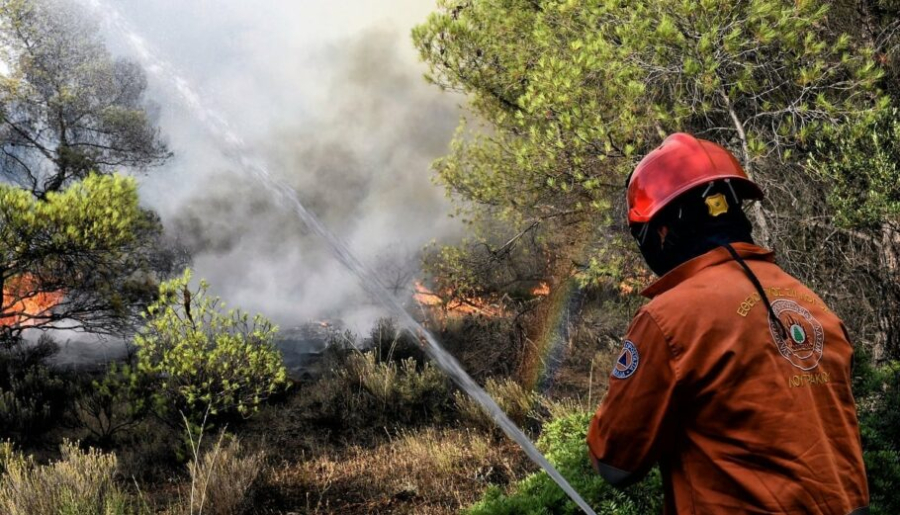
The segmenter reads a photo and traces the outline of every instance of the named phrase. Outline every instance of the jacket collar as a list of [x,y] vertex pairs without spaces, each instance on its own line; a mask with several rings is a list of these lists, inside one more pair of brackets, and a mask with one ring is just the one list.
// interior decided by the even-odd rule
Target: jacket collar
[[[676,267],[658,279],[642,291],[641,295],[651,299],[656,296],[673,288],[685,280],[706,268],[720,264],[733,259],[729,251],[721,246],[692,259]],[[763,260],[771,262],[775,261],[774,252],[750,243],[739,242],[731,244],[739,256],[747,260]]]

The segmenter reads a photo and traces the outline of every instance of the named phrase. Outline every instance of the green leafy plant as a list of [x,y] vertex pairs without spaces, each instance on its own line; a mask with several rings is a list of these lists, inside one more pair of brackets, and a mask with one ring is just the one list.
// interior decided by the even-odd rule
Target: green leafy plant
[[879,118],[869,123],[850,127],[831,142],[820,141],[820,151],[811,158],[808,167],[810,171],[831,184],[828,200],[834,208],[834,216],[842,227],[861,227],[900,231],[900,134],[900,123],[896,109],[882,113]]
[[[5,293],[0,313],[0,342],[10,346],[19,341],[22,331],[28,328],[52,329],[57,328],[78,329],[100,333],[112,333],[129,326],[140,306],[152,297],[153,282],[145,272],[150,270],[147,245],[153,242],[160,228],[153,216],[139,207],[136,180],[117,175],[90,175],[62,190],[50,192],[40,201],[29,191],[6,184],[0,184],[0,288]],[[26,303],[41,304],[40,309],[22,309]]]
[[[614,489],[592,470],[587,453],[585,441],[591,415],[587,413],[577,413],[554,420],[546,425],[537,443],[548,459],[597,512],[602,515],[641,515],[660,512],[662,505],[662,488],[658,471],[654,470],[648,478],[625,490]],[[579,514],[580,510],[543,471],[531,475],[513,485],[507,494],[498,487],[490,487],[483,499],[466,511],[471,515],[516,515]]]
[[340,373],[347,384],[354,385],[353,390],[357,392],[356,404],[370,406],[370,411],[390,414],[389,418],[401,423],[411,423],[432,420],[443,412],[449,403],[451,387],[444,373],[429,362],[418,365],[414,358],[408,358],[397,361],[380,361],[374,351],[353,355],[348,359],[347,368]]
[[881,367],[869,367],[863,371],[868,377],[867,381],[858,384],[871,386],[869,392],[861,391],[859,415],[865,459],[870,490],[872,515],[886,515],[900,512],[900,499],[896,494],[897,485],[900,485],[900,362],[893,362]]
[[209,295],[207,282],[203,281],[192,292],[189,288],[192,273],[188,270],[180,277],[160,285],[158,300],[147,309],[145,328],[133,339],[137,350],[129,384],[136,386],[136,402],[144,402],[146,394],[151,410],[178,424],[182,413],[190,423],[199,426],[209,416],[210,421],[249,416],[268,398],[284,390],[287,384],[287,374],[280,352],[273,343],[277,328],[261,315],[253,317],[239,310],[226,310],[220,299]]

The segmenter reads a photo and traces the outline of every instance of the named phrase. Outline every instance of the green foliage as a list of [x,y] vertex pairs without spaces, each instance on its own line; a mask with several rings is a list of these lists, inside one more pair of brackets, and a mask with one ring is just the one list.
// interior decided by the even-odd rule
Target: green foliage
[[866,451],[864,455],[867,471],[870,493],[870,505],[871,515],[887,515],[896,514],[900,508],[900,502],[897,498],[897,487],[900,483],[900,451],[892,450],[883,450],[879,451]]
[[138,272],[148,267],[140,251],[159,229],[158,221],[139,207],[135,180],[117,175],[107,176],[91,175],[61,191],[48,193],[44,200],[35,199],[30,192],[7,184],[0,184],[0,284],[21,300],[39,299],[43,295],[64,295],[66,302],[59,306],[34,313],[22,313],[15,303],[5,302],[0,313],[0,335],[7,334],[7,339],[17,337],[25,327],[72,327],[73,322],[80,328],[107,333],[122,326],[134,305],[146,297],[148,279]]
[[[552,421],[545,426],[538,444],[549,460],[595,510],[599,515],[641,515],[660,512],[662,505],[662,489],[659,475],[656,470],[644,481],[625,490],[615,490],[592,470],[587,453],[585,441],[591,415],[587,413],[579,413]],[[580,510],[544,472],[531,475],[514,485],[510,493],[504,494],[498,487],[491,487],[482,500],[466,512],[472,515],[526,515],[577,514]]]
[[[700,2],[585,0],[538,2],[525,0],[440,0],[438,10],[413,31],[413,39],[430,71],[427,78],[442,88],[467,94],[474,116],[462,120],[448,154],[433,164],[437,177],[474,229],[499,221],[517,232],[539,221],[545,242],[534,246],[557,279],[577,269],[585,282],[610,284],[636,276],[630,238],[623,229],[623,184],[638,159],[673,131],[690,131],[730,148],[760,184],[781,184],[786,163],[794,163],[820,138],[847,123],[865,123],[888,104],[878,88],[883,77],[866,42],[835,32],[828,23],[828,3],[821,1],[756,0],[744,2],[713,0]],[[458,252],[441,250],[452,284],[477,287],[493,275],[459,267],[473,252],[465,247]],[[768,212],[754,208],[754,221],[761,225],[757,240],[769,245]],[[506,265],[505,253],[482,262],[498,269]],[[478,234],[474,245],[491,245],[491,235]]]
[[11,443],[0,443],[0,511],[9,515],[136,515],[150,512],[135,502],[117,486],[114,480],[117,464],[115,455],[102,453],[94,449],[83,451],[74,443],[66,442],[61,446],[62,458],[47,465],[38,465],[31,456],[26,457],[12,449]]
[[11,253],[19,247],[29,247],[28,243],[33,240],[45,240],[57,250],[68,248],[83,249],[87,251],[108,251],[133,241],[135,227],[146,220],[138,205],[136,183],[133,179],[122,176],[108,176],[92,175],[60,192],[49,193],[44,201],[35,199],[28,191],[5,184],[0,184],[0,214],[3,222],[1,226],[4,254]]
[[831,185],[827,201],[833,206],[835,221],[846,227],[879,228],[892,222],[900,231],[900,166],[900,120],[895,109],[881,115],[878,119],[863,125],[851,127],[829,145],[823,141],[819,143],[820,151],[810,159],[809,169]]
[[138,425],[150,411],[151,403],[146,393],[152,391],[156,385],[153,376],[134,373],[134,368],[131,364],[113,362],[108,365],[106,372],[102,377],[88,381],[79,388],[75,402],[75,415],[81,426],[90,434],[90,438],[101,445],[110,445],[117,435]]
[[856,384],[872,386],[871,390],[856,390],[860,405],[860,423],[870,491],[872,513],[880,515],[894,514],[900,512],[900,499],[897,495],[897,487],[900,483],[900,362],[893,362],[885,366],[863,370],[868,379]]
[[260,314],[252,318],[239,310],[225,310],[225,306],[219,299],[208,294],[208,286],[203,280],[195,291],[189,291],[191,273],[187,270],[182,276],[160,285],[158,300],[147,309],[145,328],[133,339],[137,349],[135,366],[114,371],[129,376],[129,383],[135,387],[135,403],[147,402],[151,410],[178,423],[182,413],[192,425],[200,426],[207,416],[212,420],[236,416],[248,417],[269,397],[284,390],[287,383],[287,373],[280,354],[273,342],[277,329]]
[[414,40],[431,71],[429,78],[444,88],[464,91],[472,97],[473,108],[491,127],[486,131],[472,129],[463,121],[449,156],[435,163],[441,181],[464,200],[490,206],[508,215],[543,218],[574,210],[591,212],[598,218],[607,212],[636,154],[656,143],[662,134],[681,129],[699,131],[739,150],[746,164],[773,154],[782,155],[847,119],[884,105],[876,90],[881,74],[870,57],[870,52],[846,36],[825,32],[826,3],[812,1],[788,3],[778,0],[688,2],[573,0],[556,2],[443,0],[427,22],[413,31]]

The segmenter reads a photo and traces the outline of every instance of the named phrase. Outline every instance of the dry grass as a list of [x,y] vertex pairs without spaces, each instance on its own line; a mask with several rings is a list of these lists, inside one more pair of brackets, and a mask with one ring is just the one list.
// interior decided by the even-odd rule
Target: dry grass
[[11,443],[0,444],[0,470],[4,473],[0,480],[0,512],[6,515],[120,515],[146,513],[145,509],[141,508],[119,489],[114,480],[117,464],[116,455],[103,453],[95,449],[80,450],[75,443],[65,442],[61,447],[62,458],[47,465],[38,465],[31,456],[26,457],[12,449]]
[[303,387],[303,403],[295,408],[304,411],[303,417],[338,433],[352,434],[355,438],[362,432],[389,426],[413,426],[440,421],[452,405],[451,385],[444,373],[430,363],[419,364],[412,358],[395,361],[382,361],[376,351],[349,355],[325,377]]
[[[534,410],[540,398],[537,394],[524,388],[515,380],[507,378],[501,379],[489,378],[486,382],[484,387],[486,391],[518,426],[523,426],[529,417],[534,417]],[[467,424],[487,430],[499,430],[491,417],[485,413],[480,404],[463,392],[459,391],[454,393],[454,397],[461,421]]]
[[445,375],[431,363],[425,363],[421,368],[413,358],[408,358],[398,362],[392,361],[380,361],[374,352],[352,356],[348,361],[346,369],[340,372],[352,383],[357,383],[372,396],[382,409],[403,410],[409,407],[427,406],[434,403],[440,403],[449,397],[450,385]]
[[201,455],[198,449],[200,442],[194,447],[194,459],[187,465],[191,478],[189,495],[182,511],[191,515],[231,515],[243,512],[246,508],[249,495],[263,469],[265,459],[261,453],[245,453],[239,440],[227,438],[223,433],[212,448]]
[[294,465],[287,465],[273,472],[270,486],[305,505],[304,513],[317,514],[386,513],[411,513],[427,515],[452,514],[477,499],[490,483],[506,483],[524,475],[526,468],[524,457],[519,450],[507,442],[495,440],[492,436],[475,431],[426,429],[418,432],[406,432],[375,448],[349,447],[336,454],[325,454]]

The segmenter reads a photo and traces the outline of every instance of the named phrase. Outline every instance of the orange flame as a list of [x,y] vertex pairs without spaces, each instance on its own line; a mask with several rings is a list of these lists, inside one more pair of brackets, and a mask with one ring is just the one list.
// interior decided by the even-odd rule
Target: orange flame
[[416,280],[415,285],[415,292],[413,296],[414,300],[420,305],[427,306],[440,306],[443,302],[441,298],[436,294],[434,293],[420,282]]
[[25,274],[7,281],[2,293],[2,313],[9,313],[5,316],[0,316],[0,326],[33,326],[39,322],[33,318],[46,315],[50,310],[61,302],[63,296],[62,292],[56,291],[46,292],[41,290],[35,278],[29,274]]
[[633,293],[636,291],[641,291],[653,282],[653,276],[647,271],[639,272],[622,280],[618,285],[619,292],[623,295],[628,295]]
[[[416,280],[413,298],[421,307],[433,310],[441,310],[445,318],[461,318],[468,315],[480,315],[492,318],[504,316],[506,312],[502,306],[492,303],[486,299],[478,297],[455,298],[452,290],[445,291],[443,295],[435,293],[418,281]],[[451,299],[446,301],[443,299]]]
[[533,289],[531,293],[535,296],[546,296],[550,294],[550,288],[549,284],[545,282],[541,282],[538,286]]

